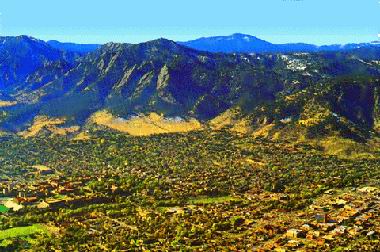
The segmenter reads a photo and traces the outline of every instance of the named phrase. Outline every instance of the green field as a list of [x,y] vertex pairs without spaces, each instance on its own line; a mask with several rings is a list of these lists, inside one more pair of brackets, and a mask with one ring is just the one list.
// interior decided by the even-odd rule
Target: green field
[[38,224],[34,224],[34,225],[23,227],[16,227],[0,231],[0,240],[8,239],[18,237],[31,235],[37,233],[43,233],[47,232],[46,228],[42,225]]
[[220,196],[218,197],[198,197],[189,199],[188,202],[190,204],[198,205],[207,204],[217,204],[224,203],[232,201],[237,201],[240,199],[238,198],[237,198],[229,196]]
[[0,213],[4,213],[9,211],[9,209],[3,205],[0,205]]

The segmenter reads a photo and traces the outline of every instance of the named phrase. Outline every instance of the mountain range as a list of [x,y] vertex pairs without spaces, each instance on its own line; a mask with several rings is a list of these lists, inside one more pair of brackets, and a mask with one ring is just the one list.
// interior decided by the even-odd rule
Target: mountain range
[[94,51],[100,48],[102,46],[99,44],[78,44],[74,43],[60,42],[56,40],[50,40],[46,42],[52,47],[56,49],[61,50],[68,52],[84,54]]
[[179,42],[180,44],[199,50],[212,52],[233,53],[278,53],[301,52],[312,52],[335,51],[342,51],[374,46],[379,46],[380,43],[376,41],[369,43],[361,43],[357,44],[353,43],[343,45],[339,44],[318,46],[312,44],[300,43],[274,44],[258,38],[254,36],[238,33],[228,36],[224,36],[206,37],[184,42]]
[[[241,132],[259,132],[266,128],[265,134],[284,135],[300,134],[315,138],[332,133],[362,141],[377,133],[380,120],[380,89],[379,85],[380,67],[380,47],[374,44],[352,45],[320,50],[308,45],[295,44],[284,46],[279,50],[277,46],[255,38],[240,34],[230,36],[235,42],[223,47],[219,41],[228,41],[228,37],[217,37],[204,44],[205,39],[183,43],[160,39],[137,44],[108,43],[102,46],[66,44],[51,41],[47,42],[26,36],[0,38],[0,104],[1,108],[0,125],[3,131],[14,132],[33,131],[32,126],[49,131],[53,128],[59,131],[73,127],[86,128],[100,112],[106,112],[107,122],[117,128],[135,117],[154,113],[165,120],[189,121],[195,120],[204,127],[228,128]],[[212,53],[219,51],[240,53]]]
[[[176,43],[198,50],[211,52],[230,53],[278,53],[301,52],[312,52],[335,51],[342,51],[356,49],[366,47],[380,46],[380,41],[374,41],[367,43],[360,43],[338,44],[317,46],[312,44],[302,43],[297,43],[275,44],[269,42],[247,34],[236,33],[228,36],[203,37],[198,39],[186,41],[178,41]],[[55,49],[61,50],[82,55],[99,49],[102,45],[100,44],[81,44],[66,42],[60,42],[56,40],[50,40],[46,43]],[[20,36],[24,38],[28,36]]]

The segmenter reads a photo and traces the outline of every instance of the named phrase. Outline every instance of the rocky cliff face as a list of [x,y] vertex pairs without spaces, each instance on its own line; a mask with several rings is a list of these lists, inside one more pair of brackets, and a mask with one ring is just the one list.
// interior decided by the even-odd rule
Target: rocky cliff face
[[20,36],[16,37],[0,37],[0,89],[10,89],[16,85],[25,82],[29,75],[42,68],[44,68],[56,61],[60,61],[73,62],[75,58],[75,54],[65,52],[53,48],[43,41],[26,36]]
[[377,85],[374,89],[374,106],[373,113],[374,123],[374,127],[377,131],[378,130],[380,129],[380,87],[378,86]]

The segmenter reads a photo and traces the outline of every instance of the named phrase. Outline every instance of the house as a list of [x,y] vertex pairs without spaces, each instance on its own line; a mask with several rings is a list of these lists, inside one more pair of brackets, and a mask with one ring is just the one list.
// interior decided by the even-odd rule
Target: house
[[337,227],[331,231],[331,233],[333,236],[337,236],[342,235],[346,232],[346,227],[342,226],[339,226]]
[[332,206],[335,208],[341,208],[345,207],[345,206],[347,202],[346,200],[341,199],[337,199],[336,201],[332,203]]
[[38,198],[36,197],[16,197],[15,199],[14,197],[14,202],[18,204],[25,205],[31,205],[37,202],[38,200]]
[[319,213],[321,214],[317,214],[314,216],[315,220],[319,223],[326,223],[328,218],[327,214],[323,213]]
[[54,170],[53,170],[46,166],[42,165],[36,165],[32,167],[36,169],[38,174],[43,175],[45,175],[54,174]]
[[49,208],[50,205],[46,202],[45,201],[41,201],[37,206],[37,208],[42,209]]
[[291,229],[287,231],[286,236],[286,237],[291,238],[300,238],[305,237],[305,232],[301,230],[297,229]]
[[51,208],[51,209],[63,207],[66,205],[66,201],[65,200],[55,199],[46,199],[38,204],[37,207],[38,208],[42,209],[47,208]]
[[74,193],[75,191],[75,189],[63,187],[60,188],[56,191],[60,194],[67,194]]

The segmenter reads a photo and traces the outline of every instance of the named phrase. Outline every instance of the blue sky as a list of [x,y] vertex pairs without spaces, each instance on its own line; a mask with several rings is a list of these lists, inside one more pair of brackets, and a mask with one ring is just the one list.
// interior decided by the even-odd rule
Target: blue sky
[[135,43],[162,37],[181,41],[205,36],[222,35],[228,35],[237,32],[253,35],[274,43],[303,42],[322,44],[357,42],[367,42],[375,40],[380,32],[380,0],[132,0],[1,0],[0,7],[0,35],[14,35],[27,34],[44,40],[53,39],[83,43],[128,42]]

